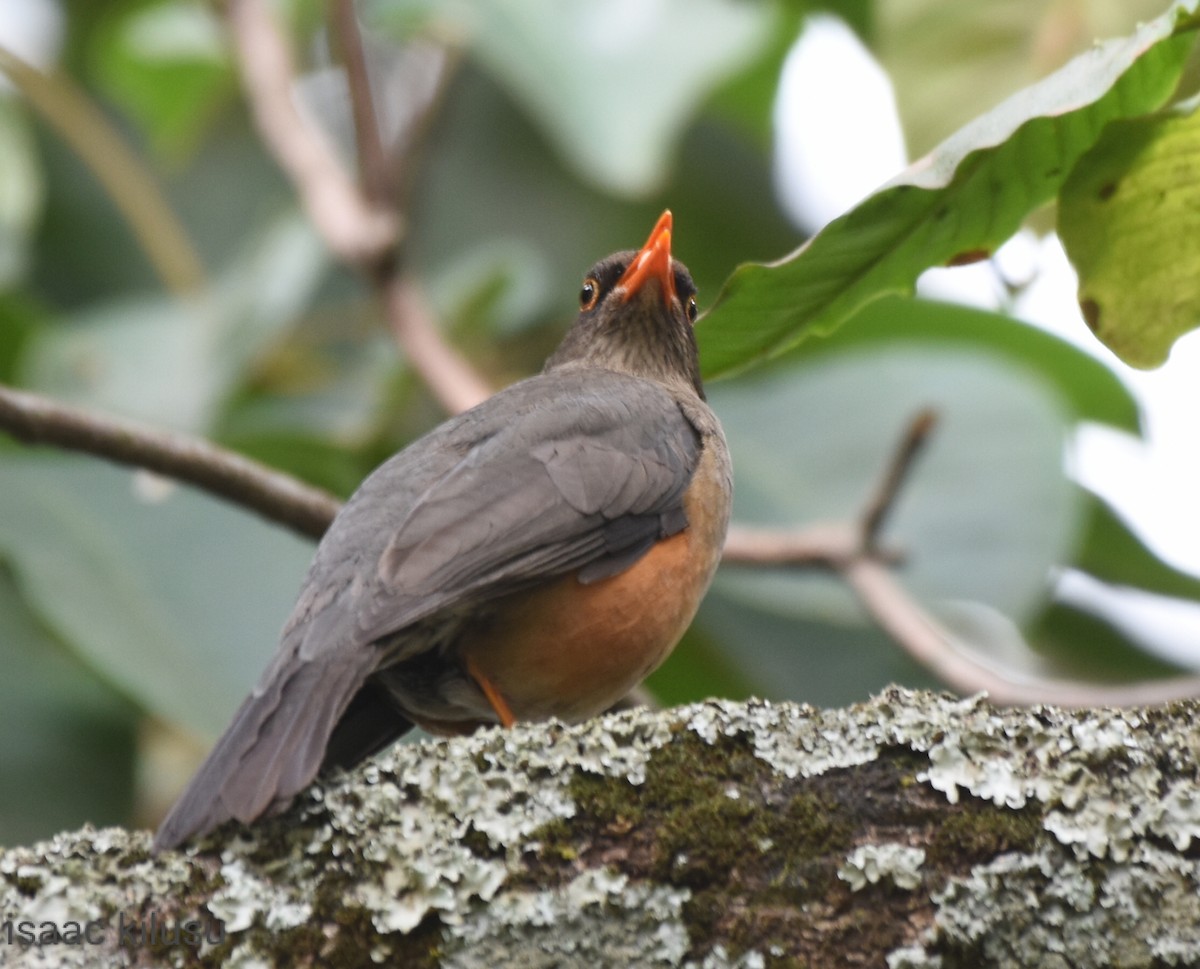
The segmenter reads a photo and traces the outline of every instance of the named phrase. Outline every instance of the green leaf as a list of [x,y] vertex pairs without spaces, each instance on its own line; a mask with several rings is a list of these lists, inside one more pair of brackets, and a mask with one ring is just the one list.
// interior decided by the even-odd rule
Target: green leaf
[[1163,363],[1174,341],[1200,323],[1200,187],[1195,175],[1200,155],[1200,116],[1194,105],[1155,116],[1114,122],[1076,167],[1061,191],[1059,210],[1059,230],[1064,246],[1080,277],[1079,296],[1086,321],[1099,339],[1130,365],[1148,367]]
[[888,293],[910,292],[918,275],[926,268],[985,256],[1011,235],[1029,213],[1054,195],[1079,157],[1093,145],[1108,122],[1158,109],[1173,92],[1193,40],[1196,0],[1186,0],[1130,36],[1100,46],[966,126],[894,182],[828,226],[794,254],[775,264],[744,264],[732,274],[697,332],[707,376],[725,375],[786,350],[812,332],[828,332],[866,303]]
[[162,0],[122,11],[108,29],[97,32],[92,47],[98,77],[107,91],[141,123],[153,147],[161,154],[176,157],[192,149],[219,105],[234,91],[234,79],[220,23],[213,10],[197,0]]
[[1044,674],[1090,682],[1132,683],[1153,678],[1179,674],[1180,668],[1134,645],[1127,636],[1104,619],[1073,605],[1055,602],[1031,626],[1028,636],[1040,664],[1038,671]]
[[455,2],[407,4],[390,1],[369,6],[377,21],[411,31],[415,6],[432,17],[431,31],[440,36],[464,37],[479,60],[534,117],[570,164],[584,177],[613,194],[642,196],[662,186],[679,136],[706,96],[719,84],[751,61],[769,40],[778,14],[773,3],[726,0],[679,0],[599,6],[586,0],[459,0]]
[[1075,566],[1107,583],[1131,587],[1167,596],[1200,602],[1200,578],[1169,565],[1150,550],[1130,527],[1109,504],[1094,494],[1085,491],[1083,542],[1074,562]]
[[24,594],[42,618],[98,672],[149,711],[202,733],[216,735],[257,677],[274,648],[313,548],[281,528],[206,495],[84,458],[60,459],[0,452],[0,555],[11,564]]
[[1102,422],[1135,433],[1140,433],[1139,405],[1127,386],[1105,364],[1071,344],[1036,327],[1002,315],[953,304],[899,296],[887,296],[867,305],[828,337],[806,340],[780,360],[813,359],[863,344],[925,345],[931,342],[944,347],[984,353],[1028,371],[1056,391],[1073,420]]
[[137,718],[133,707],[75,658],[40,625],[21,598],[7,571],[0,571],[0,703],[0,843],[21,844],[88,822],[98,825],[129,823],[133,797]]
[[292,213],[270,225],[243,259],[238,260],[211,291],[187,302],[160,296],[120,299],[76,315],[71,326],[45,331],[30,349],[26,384],[62,400],[95,407],[179,429],[201,431],[210,428],[226,395],[265,346],[306,306],[326,267],[327,255],[308,223]]
[[[994,356],[932,342],[861,345],[758,378],[712,388],[711,399],[728,435],[736,471],[735,518],[778,528],[820,521],[856,521],[913,414],[932,405],[941,419],[888,520],[885,543],[904,551],[901,581],[920,601],[967,600],[982,603],[1020,622],[1040,609],[1046,595],[1046,577],[1054,566],[1070,560],[1079,537],[1080,496],[1062,472],[1062,445],[1071,422],[1054,392],[1022,367]],[[839,584],[783,571],[765,572],[727,567],[716,579],[722,593],[783,615],[849,624],[862,622],[861,611]]]
[[[796,615],[794,609],[783,612],[727,594],[720,584],[705,597],[695,625],[726,645],[725,658],[741,674],[728,685],[710,690],[711,696],[738,696],[739,680],[749,680],[754,694],[777,700],[796,700],[823,706],[846,705],[896,682],[911,687],[938,688],[938,681],[875,626],[865,620],[855,624],[824,621],[820,615]],[[802,581],[826,583],[849,598],[849,594],[833,580],[810,576]],[[675,655],[687,649],[684,642]],[[660,672],[669,672],[670,663]]]

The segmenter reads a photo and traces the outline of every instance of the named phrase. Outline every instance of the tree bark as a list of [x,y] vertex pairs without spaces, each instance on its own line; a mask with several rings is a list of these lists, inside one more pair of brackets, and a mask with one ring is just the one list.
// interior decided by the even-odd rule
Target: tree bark
[[996,710],[983,701],[891,689],[866,704],[828,712],[791,704],[711,702],[662,712],[630,711],[575,727],[531,725],[466,738],[395,747],[362,769],[315,784],[286,814],[245,829],[230,828],[189,851],[151,856],[147,833],[84,829],[35,846],[0,851],[0,966],[206,965],[243,966],[662,967],[1139,967],[1200,964],[1200,803],[1195,702],[1138,710]]

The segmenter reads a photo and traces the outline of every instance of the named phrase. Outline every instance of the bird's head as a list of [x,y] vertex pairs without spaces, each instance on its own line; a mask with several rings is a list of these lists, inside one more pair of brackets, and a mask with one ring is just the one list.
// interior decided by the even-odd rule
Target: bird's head
[[597,262],[586,274],[580,290],[580,312],[557,351],[547,360],[546,371],[566,367],[595,367],[657,380],[665,384],[691,388],[703,398],[696,344],[692,328],[697,315],[696,288],[686,267],[671,257],[672,216],[669,210],[661,215],[643,248],[615,253]]

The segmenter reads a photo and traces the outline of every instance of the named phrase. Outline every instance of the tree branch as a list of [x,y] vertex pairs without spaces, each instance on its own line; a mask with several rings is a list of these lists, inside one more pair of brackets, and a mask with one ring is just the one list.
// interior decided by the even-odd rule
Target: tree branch
[[387,207],[396,204],[396,192],[388,156],[382,141],[378,117],[374,104],[363,42],[352,0],[334,0],[330,8],[329,15],[333,35],[341,52],[347,78],[353,117],[360,177],[367,200],[373,205]]
[[442,338],[431,313],[417,286],[410,278],[391,275],[380,283],[380,295],[393,336],[413,368],[425,377],[427,384],[440,404],[451,414],[456,414],[475,406],[492,395],[493,390],[464,357]]
[[309,537],[320,538],[340,507],[336,498],[324,491],[302,483],[298,479],[200,439],[63,405],[42,396],[0,386],[0,428],[26,444],[44,444],[87,453],[118,463],[144,468],[195,485]]
[[[201,844],[148,859],[148,833],[84,828],[29,847],[0,848],[0,925],[34,933],[41,946],[0,938],[5,965],[328,965],[377,963],[401,966],[744,966],[769,964],[872,967],[1153,966],[1200,964],[1197,918],[1200,779],[1195,752],[1196,702],[1134,711],[998,711],[985,702],[893,689],[845,710],[817,710],[795,704],[717,702],[600,718],[578,726],[532,724],[417,745],[395,745],[353,772],[326,777],[279,817],[221,830]],[[74,919],[75,945],[54,941],[53,931],[69,931]]]
[[367,194],[354,185],[317,127],[297,110],[291,96],[295,71],[287,39],[263,0],[230,0],[230,24],[242,69],[246,93],[264,140],[303,197],[316,227],[333,251],[347,263],[364,271],[375,289],[390,328],[414,369],[446,409],[453,414],[477,404],[493,391],[461,355],[443,340],[422,302],[416,296],[413,284],[401,279],[394,257],[401,233],[395,182],[388,174],[390,162],[380,140],[357,23],[349,3],[340,3],[334,12],[340,45],[347,63],[347,76]]

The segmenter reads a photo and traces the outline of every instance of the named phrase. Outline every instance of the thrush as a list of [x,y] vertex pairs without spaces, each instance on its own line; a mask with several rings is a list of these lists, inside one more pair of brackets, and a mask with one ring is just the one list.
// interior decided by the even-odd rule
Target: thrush
[[730,460],[720,423],[705,402],[692,326],[697,316],[696,288],[686,267],[671,258],[672,216],[665,211],[641,250],[618,252],[595,263],[582,282],[579,315],[540,374],[515,384],[423,436],[375,470],[341,509],[320,543],[272,661],[157,832],[155,850],[175,847],[233,819],[246,823],[283,809],[325,769],[353,766],[417,725],[435,734],[463,734],[487,725],[550,719],[578,722],[610,708],[663,662],[687,629],[716,569],[728,525],[732,484]]

